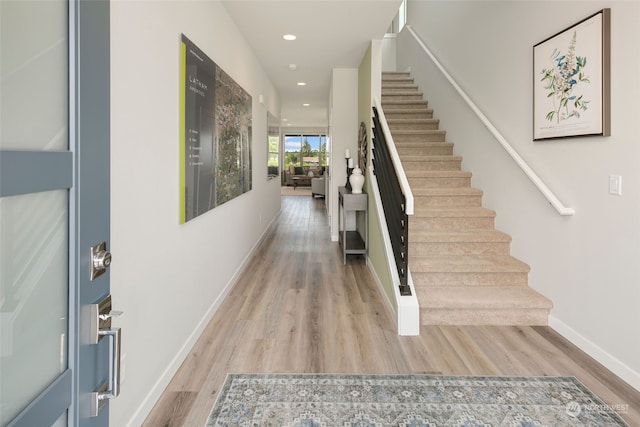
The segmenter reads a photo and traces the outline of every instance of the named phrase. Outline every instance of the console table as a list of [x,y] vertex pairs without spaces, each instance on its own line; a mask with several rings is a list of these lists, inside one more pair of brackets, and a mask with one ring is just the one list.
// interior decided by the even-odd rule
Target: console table
[[[339,190],[339,243],[342,248],[343,256],[343,263],[346,264],[346,258],[347,254],[362,254],[366,256],[367,252],[368,238],[368,202],[366,193],[354,194],[343,185]],[[356,219],[356,229],[357,223],[358,212],[363,212],[365,224],[363,237],[357,230],[353,231],[347,231],[346,222],[346,212],[355,211]]]

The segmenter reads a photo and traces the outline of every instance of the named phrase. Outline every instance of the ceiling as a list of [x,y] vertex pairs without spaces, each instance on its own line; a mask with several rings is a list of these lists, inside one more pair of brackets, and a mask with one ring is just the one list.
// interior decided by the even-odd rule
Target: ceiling
[[[401,0],[223,0],[222,3],[257,56],[281,97],[281,117],[283,126],[303,127],[326,127],[331,71],[335,68],[358,68],[371,40],[382,38],[397,13]],[[294,34],[298,38],[293,41],[286,41],[281,37],[286,34]],[[296,64],[296,71],[290,71],[290,64]],[[305,82],[306,86],[298,86],[297,82]]]

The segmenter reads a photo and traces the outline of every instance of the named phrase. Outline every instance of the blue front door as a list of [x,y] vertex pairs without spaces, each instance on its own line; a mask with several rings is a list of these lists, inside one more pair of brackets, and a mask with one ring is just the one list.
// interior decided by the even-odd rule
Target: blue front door
[[[0,3],[0,391],[0,426],[108,426],[108,402],[98,413],[93,402],[102,385],[113,388],[114,377],[112,355],[116,340],[110,335],[96,344],[89,337],[96,323],[91,318],[93,307],[109,295],[108,251],[109,241],[109,2],[80,0],[4,1]],[[102,265],[92,260],[91,248],[103,241],[105,250],[98,254],[108,261]],[[103,273],[91,279],[91,264]]]

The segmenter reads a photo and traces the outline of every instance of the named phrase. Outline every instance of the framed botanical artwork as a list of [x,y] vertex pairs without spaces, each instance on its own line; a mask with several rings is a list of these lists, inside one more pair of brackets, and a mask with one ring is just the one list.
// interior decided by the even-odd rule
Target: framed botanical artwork
[[606,8],[537,44],[533,48],[533,139],[538,140],[582,136],[610,136],[610,9]]

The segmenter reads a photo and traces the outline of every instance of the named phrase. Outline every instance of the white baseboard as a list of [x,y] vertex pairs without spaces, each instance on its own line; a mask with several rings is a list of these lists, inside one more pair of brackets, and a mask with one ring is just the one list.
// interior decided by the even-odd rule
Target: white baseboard
[[145,397],[134,414],[126,425],[128,427],[136,427],[142,425],[149,414],[174,376],[221,305],[226,297],[236,284],[240,276],[243,272],[256,251],[260,246],[275,224],[280,214],[277,214],[260,237],[222,291],[215,300],[164,371],[150,389],[149,393]]
[[551,328],[585,352],[634,388],[640,392],[640,373],[631,368],[603,349],[554,316],[549,315],[549,327]]
[[380,279],[372,265],[371,261],[367,257],[367,265],[377,285],[379,291],[385,303],[384,305],[395,322],[398,335],[405,336],[415,336],[420,335],[419,307],[414,287],[412,282],[409,283],[412,292],[412,296],[401,296],[398,288],[394,286],[394,294],[396,301],[391,301]]
[[397,312],[397,308],[395,304],[388,298],[388,295],[377,273],[373,267],[371,261],[367,256],[367,265],[371,275],[372,275],[377,286],[378,290],[384,301],[388,314],[391,316],[395,323],[397,328],[398,323]]

